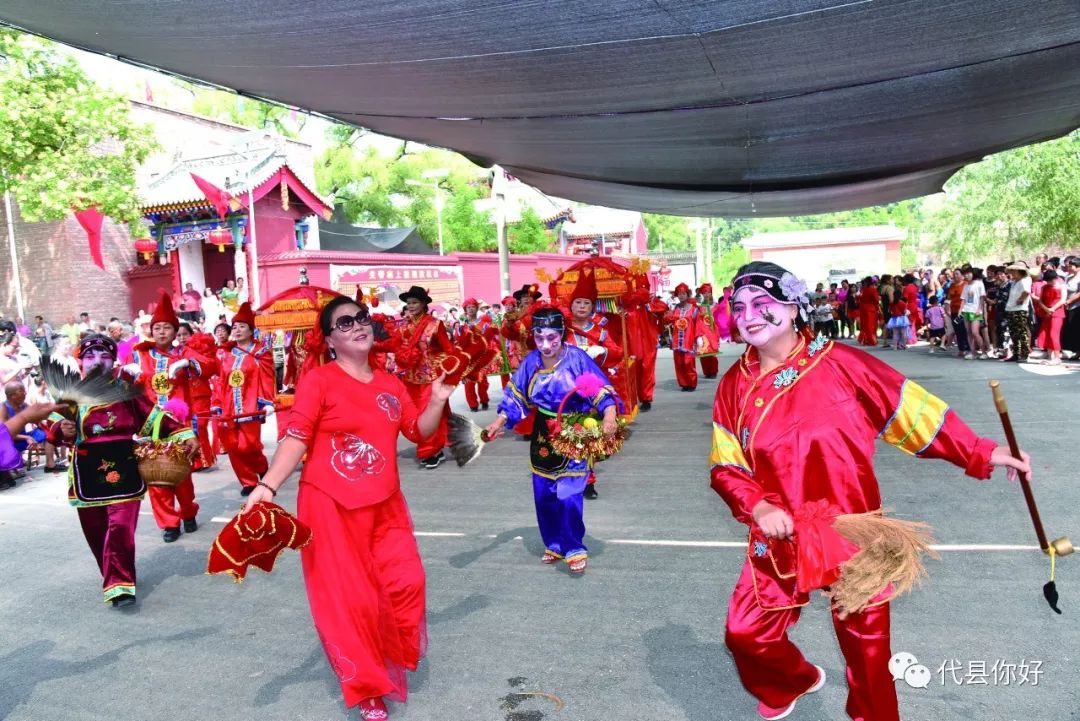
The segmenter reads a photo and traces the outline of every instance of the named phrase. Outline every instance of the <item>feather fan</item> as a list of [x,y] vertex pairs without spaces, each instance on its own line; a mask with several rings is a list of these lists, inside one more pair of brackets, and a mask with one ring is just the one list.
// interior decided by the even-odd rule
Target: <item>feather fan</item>
[[96,369],[84,377],[53,361],[42,363],[42,375],[55,402],[59,404],[68,404],[74,410],[74,406],[85,405],[94,406],[107,405],[136,398],[142,394],[142,389],[114,379],[111,375]]
[[486,440],[486,434],[484,429],[467,418],[458,414],[451,414],[448,423],[448,443],[450,452],[459,467],[463,466],[476,459],[481,453]]

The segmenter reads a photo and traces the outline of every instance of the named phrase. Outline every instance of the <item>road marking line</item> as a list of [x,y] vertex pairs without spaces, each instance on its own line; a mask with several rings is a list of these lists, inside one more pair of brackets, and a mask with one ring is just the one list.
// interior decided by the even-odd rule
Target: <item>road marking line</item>
[[468,536],[464,533],[446,532],[430,532],[414,531],[414,536],[421,537],[451,537],[458,538]]

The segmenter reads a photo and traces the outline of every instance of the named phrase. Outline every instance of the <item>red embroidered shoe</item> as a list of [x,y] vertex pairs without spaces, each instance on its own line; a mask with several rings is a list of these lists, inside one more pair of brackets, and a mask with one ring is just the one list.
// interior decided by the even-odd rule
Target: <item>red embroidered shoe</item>
[[561,558],[559,555],[547,549],[544,554],[540,559],[542,564],[549,565],[557,563]]
[[386,721],[388,718],[388,712],[384,702],[381,698],[376,697],[362,701],[359,705],[362,721]]
[[811,687],[785,707],[775,708],[759,702],[758,707],[758,712],[761,717],[767,721],[777,721],[790,715],[793,711],[798,700],[804,695],[816,692],[824,685],[826,676],[824,669],[814,664],[819,673],[819,678]]
[[587,565],[587,556],[579,556],[568,560],[569,571],[574,574],[581,574],[585,572]]

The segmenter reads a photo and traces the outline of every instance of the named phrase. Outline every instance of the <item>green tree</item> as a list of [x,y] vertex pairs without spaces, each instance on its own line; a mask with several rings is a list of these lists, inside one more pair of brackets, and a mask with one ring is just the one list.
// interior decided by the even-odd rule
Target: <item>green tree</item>
[[960,170],[946,185],[944,203],[934,219],[933,231],[950,261],[969,260],[995,253],[1008,255],[1075,246],[1080,229],[1080,130],[1062,138],[1003,152]]
[[151,130],[132,121],[127,100],[94,84],[72,58],[59,54],[51,44],[12,30],[0,29],[0,190],[12,191],[26,220],[59,220],[75,209],[95,206],[104,214],[118,221],[135,221],[141,217],[136,186],[136,171],[156,146]]
[[296,138],[306,122],[306,116],[298,117],[296,121],[292,120],[293,111],[287,107],[245,97],[232,93],[198,87],[193,87],[194,98],[192,108],[193,112],[208,117],[223,120],[249,128],[272,130],[285,137]]
[[333,125],[327,133],[332,143],[316,162],[316,184],[321,193],[333,196],[351,222],[384,226],[414,225],[423,239],[433,247],[437,246],[439,229],[434,184],[438,185],[443,201],[443,232],[445,252],[493,250],[496,246],[495,228],[488,214],[476,210],[474,202],[486,194],[486,173],[459,155],[444,150],[402,143],[393,154],[385,154],[373,146],[362,144],[366,132],[342,125]]
[[538,214],[531,208],[526,208],[521,212],[521,220],[508,228],[508,243],[510,252],[517,254],[525,254],[548,251],[551,247],[552,239]]
[[642,217],[648,234],[648,251],[660,251],[661,238],[664,252],[692,251],[695,247],[695,239],[690,224],[690,219],[685,217],[645,213]]

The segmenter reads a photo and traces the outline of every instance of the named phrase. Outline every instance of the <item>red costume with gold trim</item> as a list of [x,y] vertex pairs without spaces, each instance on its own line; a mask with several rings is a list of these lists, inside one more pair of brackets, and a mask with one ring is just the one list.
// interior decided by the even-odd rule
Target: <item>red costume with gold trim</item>
[[[188,348],[159,349],[153,341],[143,341],[133,347],[131,362],[141,367],[137,383],[141,385],[147,398],[159,409],[163,409],[168,401],[178,399],[193,409],[191,379],[207,372],[204,365],[212,370],[214,360]],[[149,490],[152,512],[159,528],[178,528],[181,522],[195,519],[200,506],[195,502],[195,492],[192,479],[190,475],[174,487],[151,486]],[[151,320],[151,328],[158,323],[168,323],[178,330],[179,322],[168,294],[162,293]],[[172,367],[182,360],[187,362],[187,367],[176,371]]]
[[[451,351],[453,346],[444,324],[428,313],[415,318],[411,318],[398,325],[400,341],[395,357],[396,364],[415,407],[422,410],[427,407],[430,398],[431,384],[440,374],[438,363],[440,355]],[[450,408],[447,402],[437,431],[430,437],[417,444],[417,457],[422,460],[438,454],[446,446]]]
[[[699,355],[702,374],[707,378],[714,378],[718,375],[719,367],[718,357],[714,354],[719,353],[719,333],[714,316],[715,303],[702,301],[699,305],[702,311],[701,317],[703,322],[703,326],[706,346],[699,353],[708,355]],[[703,297],[707,295],[711,298],[713,292],[711,284],[707,283],[697,288],[697,294]]]
[[655,371],[659,337],[663,327],[663,316],[668,310],[667,305],[652,296],[647,275],[637,274],[631,277],[635,289],[624,295],[621,301],[626,311],[628,337],[625,343],[631,355],[635,357],[634,370],[634,380],[637,385],[637,396],[640,401],[652,402],[655,389]]
[[212,467],[216,461],[211,434],[210,416],[213,403],[214,392],[211,381],[218,374],[219,366],[216,347],[212,336],[204,333],[197,333],[188,342],[187,347],[200,357],[200,373],[191,375],[190,381],[192,426],[199,441],[200,452],[193,461],[193,469]]
[[[219,356],[220,360],[215,407],[222,412],[216,421],[215,429],[221,438],[223,448],[228,455],[236,477],[242,486],[253,487],[268,468],[261,439],[262,415],[267,407],[273,407],[276,394],[276,379],[272,350],[267,337],[265,341],[255,340],[246,346],[231,342],[225,345]],[[253,330],[255,326],[254,314],[249,304],[244,303],[232,321],[248,324]]]
[[[761,374],[756,348],[749,348],[720,381],[713,409],[714,430],[710,458],[712,486],[725,500],[737,520],[750,525],[747,558],[729,604],[726,638],[745,688],[769,707],[784,708],[818,681],[818,672],[786,635],[810,597],[796,588],[795,540],[769,540],[753,522],[752,509],[763,499],[793,515],[809,502],[826,501],[848,514],[879,510],[882,501],[872,462],[878,439],[919,457],[946,459],[978,479],[990,478],[990,455],[997,444],[974,433],[945,403],[870,354],[829,341],[821,334],[811,342],[802,338],[783,366]],[[834,614],[834,627],[847,664],[849,716],[867,721],[898,721],[896,693],[888,665],[890,659],[888,594],[883,593],[872,607],[841,620]]]
[[[454,327],[453,338],[455,345],[461,346],[468,335],[477,333],[482,336],[489,347],[497,352],[496,357],[488,367],[477,371],[474,378],[465,378],[463,383],[467,404],[471,410],[476,411],[482,406],[486,409],[489,403],[489,375],[500,374],[502,359],[499,353],[499,329],[494,325],[490,316],[485,314],[471,320],[466,317]],[[462,304],[463,308],[473,305],[478,307],[478,302],[470,297]]]
[[[706,332],[701,310],[692,300],[669,311],[665,316],[664,321],[671,329],[671,341],[677,382],[683,389],[697,389],[696,355],[700,349],[697,341],[705,338]],[[681,283],[676,289],[676,294],[681,291],[689,292],[689,288]]]

